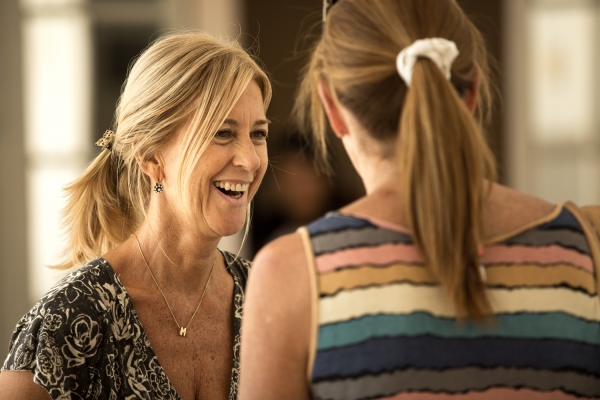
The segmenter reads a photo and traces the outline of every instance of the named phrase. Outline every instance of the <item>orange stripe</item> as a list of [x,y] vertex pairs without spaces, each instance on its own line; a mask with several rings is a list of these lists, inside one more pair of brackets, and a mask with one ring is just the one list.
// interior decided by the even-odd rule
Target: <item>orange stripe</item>
[[545,246],[541,247],[532,247],[520,245],[497,245],[485,247],[483,259],[485,264],[506,264],[510,263],[525,264],[529,264],[533,263],[542,264],[569,263],[591,273],[594,271],[592,260],[589,256],[581,254],[576,251],[556,245]]
[[534,286],[555,286],[561,284],[566,284],[571,287],[576,288],[583,288],[590,294],[596,294],[595,282],[592,275],[580,269],[567,264],[558,264],[549,266],[529,265],[506,266],[508,265],[495,265],[486,268],[487,280],[487,284],[491,286],[500,285],[511,287]]
[[319,275],[319,283],[320,293],[328,295],[333,294],[341,290],[374,285],[380,285],[402,281],[409,281],[413,283],[424,284],[431,284],[437,282],[428,268],[422,266],[418,266],[402,264],[395,264],[390,266],[384,267],[365,266],[357,268],[344,269],[325,274]]
[[[569,264],[560,264],[545,266],[527,265],[494,265],[486,268],[487,276],[487,285],[492,286],[519,287],[545,287],[566,284],[573,288],[582,288],[590,294],[596,294],[595,281],[590,274]],[[319,293],[325,295],[332,295],[341,290],[347,290],[374,285],[383,285],[398,282],[409,282],[417,284],[434,284],[438,282],[428,268],[419,265],[396,264],[386,267],[379,267],[367,265],[356,268],[347,268],[319,275]]]

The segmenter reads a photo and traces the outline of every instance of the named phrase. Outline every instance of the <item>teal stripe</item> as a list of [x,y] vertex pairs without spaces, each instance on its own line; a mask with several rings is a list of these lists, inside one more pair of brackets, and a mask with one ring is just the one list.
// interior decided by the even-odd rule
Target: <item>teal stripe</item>
[[369,316],[338,323],[323,325],[319,326],[318,351],[355,344],[376,337],[432,335],[449,338],[474,338],[494,336],[509,338],[532,339],[556,339],[571,340],[594,345],[600,345],[600,323],[587,321],[562,312],[544,313],[526,313],[497,315],[492,325],[476,325],[467,321],[461,325],[453,319],[436,317],[424,312],[399,315],[381,314]]

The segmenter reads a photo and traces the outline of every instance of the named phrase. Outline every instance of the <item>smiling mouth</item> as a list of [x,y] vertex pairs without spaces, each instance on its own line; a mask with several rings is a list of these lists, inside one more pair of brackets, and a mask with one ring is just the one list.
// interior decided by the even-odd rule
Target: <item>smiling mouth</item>
[[238,199],[248,190],[249,184],[238,184],[226,182],[214,182],[214,186],[220,191],[224,194],[234,199]]

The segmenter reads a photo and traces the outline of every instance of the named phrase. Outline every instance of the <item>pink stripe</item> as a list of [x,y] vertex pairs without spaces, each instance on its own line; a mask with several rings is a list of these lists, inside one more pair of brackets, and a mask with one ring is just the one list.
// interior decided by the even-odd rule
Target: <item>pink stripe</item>
[[376,247],[341,250],[333,253],[326,254],[316,257],[316,268],[321,273],[329,272],[342,267],[351,265],[376,264],[383,265],[391,263],[413,263],[422,262],[422,258],[414,245],[406,244],[388,244]]
[[[495,245],[485,247],[484,260],[485,264],[513,264],[526,263],[548,264],[567,263],[590,273],[594,272],[593,262],[589,256],[581,254],[574,250],[555,245],[540,247],[531,247],[520,245]],[[342,250],[332,253],[324,254],[316,258],[316,268],[321,273],[330,272],[342,267],[369,264],[375,264],[384,265],[392,263],[422,263],[423,259],[414,245],[408,244],[387,244],[381,246]]]
[[495,388],[482,392],[471,391],[467,393],[454,394],[442,393],[404,393],[391,397],[380,398],[383,400],[450,400],[459,399],[468,400],[472,399],[493,400],[502,400],[506,399],[517,400],[566,400],[579,399],[578,397],[570,395],[558,390],[547,392],[543,392],[526,389]]
[[589,256],[583,255],[574,250],[569,249],[556,245],[547,246],[534,248],[520,245],[498,245],[485,247],[484,258],[484,263],[496,264],[515,263],[525,263],[554,264],[562,262],[568,263],[587,271],[593,273],[594,269],[592,261]]

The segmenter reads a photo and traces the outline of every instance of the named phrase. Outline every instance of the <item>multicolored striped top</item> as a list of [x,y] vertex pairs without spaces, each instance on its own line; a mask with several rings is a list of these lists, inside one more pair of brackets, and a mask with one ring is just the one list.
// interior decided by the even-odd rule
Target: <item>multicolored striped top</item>
[[486,247],[483,256],[487,277],[487,292],[496,315],[493,324],[457,323],[453,307],[424,263],[407,229],[381,221],[333,212],[302,229],[309,261],[315,294],[313,352],[309,367],[309,379],[315,399],[409,399],[413,400],[455,399],[555,399],[600,398],[600,303],[597,294],[594,267],[588,243],[579,222],[567,208],[558,205],[552,215]]

